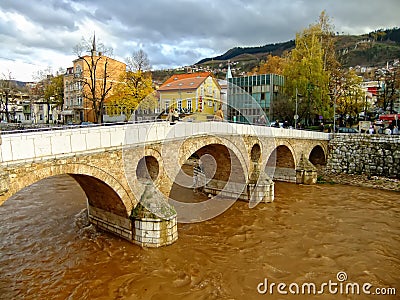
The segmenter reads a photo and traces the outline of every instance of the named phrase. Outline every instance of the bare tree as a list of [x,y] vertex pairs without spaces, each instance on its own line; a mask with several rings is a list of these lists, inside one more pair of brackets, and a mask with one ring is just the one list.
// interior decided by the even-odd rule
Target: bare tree
[[17,91],[17,87],[15,81],[12,79],[11,72],[9,72],[8,77],[3,75],[4,78],[0,80],[0,113],[5,117],[8,124],[10,121],[10,113],[9,109],[14,100],[14,96]]
[[[113,82],[109,80],[110,72],[109,62],[110,58],[105,55],[112,55],[112,48],[104,48],[103,44],[96,44],[95,36],[94,35],[92,41],[82,39],[81,43],[74,47],[74,52],[82,62],[84,66],[81,74],[77,74],[76,81],[81,82],[83,97],[92,105],[94,123],[103,123],[103,109],[104,101],[112,88]],[[83,55],[85,51],[87,54]]]
[[132,56],[127,58],[126,60],[129,71],[134,72],[143,71],[141,72],[149,71],[151,67],[149,58],[148,57],[146,53],[141,49],[132,54]]

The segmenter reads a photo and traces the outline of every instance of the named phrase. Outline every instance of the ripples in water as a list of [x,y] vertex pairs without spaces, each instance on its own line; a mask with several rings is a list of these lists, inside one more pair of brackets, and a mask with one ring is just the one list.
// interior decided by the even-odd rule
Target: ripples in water
[[[237,202],[223,214],[214,219],[202,223],[188,224],[179,224],[179,240],[173,245],[158,249],[144,249],[96,229],[88,223],[85,195],[69,176],[59,176],[42,181],[20,192],[0,207],[0,299],[250,299],[292,299],[283,295],[258,295],[257,286],[265,277],[271,282],[299,283],[312,281],[318,283],[336,279],[337,272],[346,271],[351,282],[368,282],[378,287],[396,287],[399,293],[400,222],[399,193],[336,185],[307,186],[277,183],[275,202],[249,209],[247,203]],[[371,295],[355,296],[335,295],[334,299],[376,299]],[[332,295],[308,296],[298,295],[297,299],[332,299]],[[396,296],[382,296],[382,299],[396,299]]]

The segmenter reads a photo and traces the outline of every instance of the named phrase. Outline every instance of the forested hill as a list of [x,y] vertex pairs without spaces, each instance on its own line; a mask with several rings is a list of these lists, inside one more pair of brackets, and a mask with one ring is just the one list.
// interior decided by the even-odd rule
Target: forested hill
[[219,56],[211,58],[206,58],[198,62],[197,64],[201,64],[213,60],[230,60],[241,55],[246,54],[253,54],[253,55],[270,53],[274,55],[280,56],[285,50],[289,50],[293,48],[295,44],[293,39],[290,41],[281,43],[269,44],[263,46],[255,47],[236,47],[229,50],[225,53]]
[[[370,33],[361,35],[346,35],[337,33],[335,43],[336,50],[340,61],[346,67],[359,65],[370,66],[376,66],[384,64],[388,61],[400,58],[400,28],[394,28],[392,29],[380,29]],[[294,39],[286,42],[272,44],[256,47],[236,47],[229,50],[225,53],[215,57],[202,59],[195,65],[204,64],[211,61],[238,61],[236,60],[247,61],[253,66],[255,60],[264,59],[269,54],[281,56],[284,51],[293,49],[295,45]]]

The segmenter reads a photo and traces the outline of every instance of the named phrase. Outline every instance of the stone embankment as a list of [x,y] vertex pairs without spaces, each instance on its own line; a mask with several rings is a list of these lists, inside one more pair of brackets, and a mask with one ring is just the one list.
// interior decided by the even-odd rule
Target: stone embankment
[[318,183],[331,184],[341,184],[357,186],[387,190],[395,191],[400,192],[400,180],[395,178],[390,178],[377,176],[373,176],[353,174],[343,174],[333,173],[323,167],[318,167]]
[[328,182],[361,186],[398,191],[400,191],[400,136],[369,135],[365,134],[335,134],[329,143],[329,153],[327,161],[327,166],[323,168],[319,168],[318,173],[320,182]]

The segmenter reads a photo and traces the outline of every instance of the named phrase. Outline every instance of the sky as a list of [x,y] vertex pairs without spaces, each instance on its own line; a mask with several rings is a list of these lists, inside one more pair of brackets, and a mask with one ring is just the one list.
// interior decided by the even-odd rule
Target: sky
[[71,66],[76,56],[72,49],[84,39],[89,39],[96,33],[96,40],[113,50],[113,58],[123,61],[141,48],[147,54],[153,69],[165,69],[194,64],[204,58],[219,55],[234,47],[259,46],[294,39],[296,33],[317,22],[320,13],[325,10],[336,32],[347,34],[362,34],[382,28],[386,29],[400,26],[399,21],[400,1],[392,0],[255,0],[132,0],[0,0],[0,79],[7,79],[11,78],[22,81],[32,81],[36,79],[39,72],[49,70],[53,73]]

